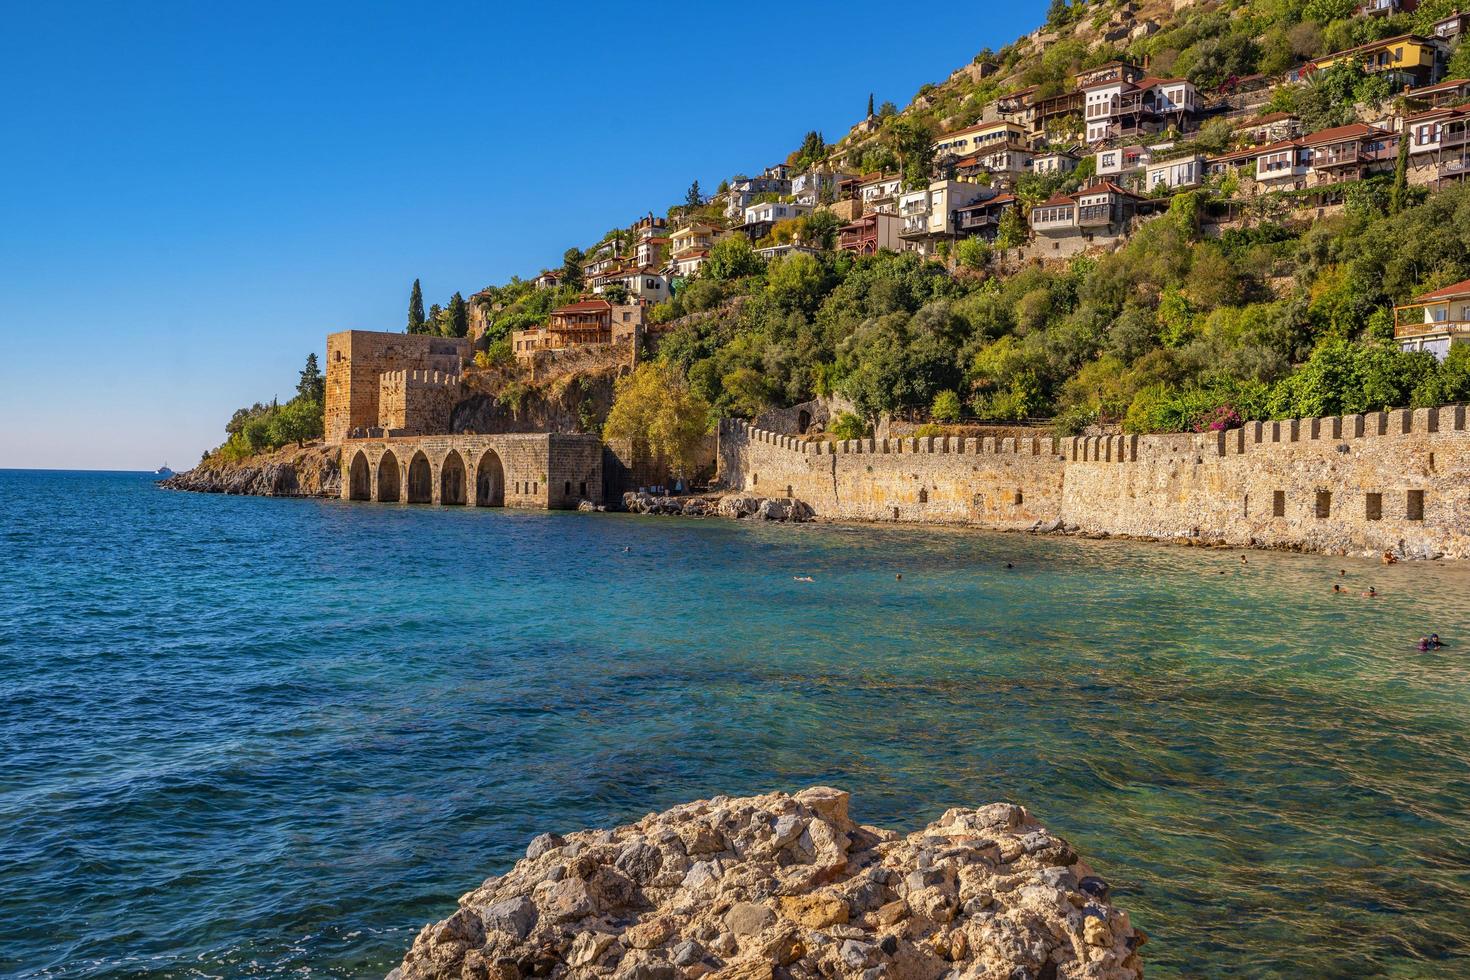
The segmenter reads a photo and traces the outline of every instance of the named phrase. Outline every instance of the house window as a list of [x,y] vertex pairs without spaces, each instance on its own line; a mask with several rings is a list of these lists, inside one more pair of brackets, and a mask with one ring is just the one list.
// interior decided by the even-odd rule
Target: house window
[[1272,512],[1274,517],[1285,517],[1285,491],[1278,490],[1273,492]]
[[1370,521],[1376,521],[1381,520],[1382,514],[1382,493],[1367,493],[1365,496],[1365,518]]
[[1424,490],[1409,490],[1407,496],[1406,519],[1410,521],[1422,521],[1424,517]]
[[1315,503],[1315,516],[1319,519],[1325,519],[1330,516],[1331,508],[1331,491],[1317,491]]

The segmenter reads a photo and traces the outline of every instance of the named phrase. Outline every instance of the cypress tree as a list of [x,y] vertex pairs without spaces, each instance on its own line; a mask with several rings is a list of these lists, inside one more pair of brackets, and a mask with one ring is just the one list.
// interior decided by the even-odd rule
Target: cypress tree
[[870,93],[867,104],[867,117],[870,118],[874,115],[874,97],[873,93]]
[[297,388],[297,396],[306,401],[322,402],[324,399],[325,379],[320,370],[315,352],[308,354],[304,368],[301,372]]
[[449,323],[451,335],[460,338],[467,336],[468,330],[467,309],[465,301],[459,292],[455,292],[451,298],[449,309]]
[[426,322],[420,281],[416,278],[412,286],[408,312],[407,332],[411,334],[421,334],[426,332],[425,326]]
[[1394,179],[1391,194],[1391,214],[1398,214],[1407,205],[1407,179],[1410,139],[1407,124],[1399,139],[1398,150]]

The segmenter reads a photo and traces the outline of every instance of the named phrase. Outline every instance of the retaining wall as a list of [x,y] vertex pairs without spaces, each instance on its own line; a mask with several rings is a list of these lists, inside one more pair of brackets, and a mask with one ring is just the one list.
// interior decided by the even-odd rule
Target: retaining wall
[[823,518],[965,523],[1005,530],[1070,525],[1084,531],[1161,538],[1189,537],[1235,545],[1296,548],[1337,553],[1393,551],[1412,556],[1470,557],[1470,438],[1464,405],[1256,424],[1225,432],[1139,436],[1008,439],[940,437],[811,442],[728,420],[720,425],[720,478],[730,488],[803,499]]

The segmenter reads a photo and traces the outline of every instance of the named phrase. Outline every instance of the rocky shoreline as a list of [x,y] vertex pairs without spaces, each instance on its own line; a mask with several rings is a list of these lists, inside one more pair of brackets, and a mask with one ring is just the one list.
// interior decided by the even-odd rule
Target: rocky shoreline
[[619,828],[537,836],[514,867],[461,897],[453,916],[424,927],[389,980],[514,980],[525,977],[606,977],[615,980],[771,980],[785,978],[851,977],[866,980],[937,980],[941,977],[993,980],[1138,980],[1144,936],[1109,900],[1109,888],[1064,840],[1049,833],[1022,807],[1006,803],[948,811],[923,830],[908,835],[852,822],[847,792],[818,786],[798,793],[691,802]]
[[705,517],[710,516],[732,519],[752,518],[758,520],[798,523],[816,521],[815,511],[803,501],[790,498],[771,498],[739,493],[712,493],[687,496],[664,496],[635,491],[623,494],[622,509],[628,513],[662,516]]
[[338,447],[318,444],[302,448],[290,447],[235,463],[205,461],[189,471],[176,474],[158,483],[163,488],[196,492],[262,496],[336,498],[341,494],[341,478]]

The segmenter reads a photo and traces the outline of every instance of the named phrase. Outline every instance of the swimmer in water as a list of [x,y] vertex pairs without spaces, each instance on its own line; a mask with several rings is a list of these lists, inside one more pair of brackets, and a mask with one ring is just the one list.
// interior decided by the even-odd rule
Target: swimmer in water
[[1417,649],[1422,652],[1426,651],[1430,649],[1430,642],[1428,638],[1421,636],[1417,645]]
[[895,579],[898,580],[902,580],[902,576],[901,573],[895,575]]
[[1333,587],[1333,591],[1335,594],[1339,594],[1343,591],[1340,584],[1334,583]]
[[1370,586],[1368,590],[1361,594],[1365,597],[1376,597],[1377,595],[1376,588]]
[[1009,562],[1006,562],[1005,567],[1007,569],[1013,569],[1014,567],[1013,563]]
[[1428,637],[1429,644],[1431,649],[1440,649],[1443,645],[1437,633],[1433,633]]

